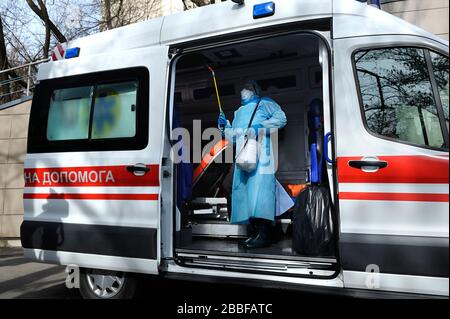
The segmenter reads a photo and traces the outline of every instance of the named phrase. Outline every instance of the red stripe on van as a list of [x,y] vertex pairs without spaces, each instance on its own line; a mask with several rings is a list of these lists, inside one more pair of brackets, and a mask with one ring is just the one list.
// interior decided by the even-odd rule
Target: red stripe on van
[[84,200],[158,200],[159,197],[158,194],[90,194],[76,193],[78,194],[70,193],[71,194],[63,193],[59,194],[53,193],[24,193],[23,198],[26,199],[61,199]]
[[449,160],[448,156],[429,156],[420,155],[416,156],[378,156],[380,160],[388,162],[388,167],[380,169],[376,172],[365,172],[360,169],[351,167],[347,164],[351,160],[361,160],[362,156],[344,157],[338,157],[338,178],[340,183],[423,183],[434,184],[449,183]]
[[135,186],[141,187],[148,186],[159,186],[159,165],[146,165],[151,170],[142,176],[137,176],[127,170],[127,166],[121,165],[119,166],[102,166],[80,167],[35,168],[28,168],[24,170],[25,178],[25,187],[93,187],[97,186],[108,187],[117,187],[124,186],[128,187]]
[[339,199],[344,200],[370,200],[393,201],[411,201],[434,202],[449,202],[449,194],[438,194],[416,193],[383,193],[361,192],[340,192],[339,195]]

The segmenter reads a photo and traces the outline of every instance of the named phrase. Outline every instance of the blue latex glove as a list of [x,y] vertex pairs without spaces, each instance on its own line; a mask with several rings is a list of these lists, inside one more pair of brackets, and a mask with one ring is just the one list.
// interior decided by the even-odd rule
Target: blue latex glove
[[223,129],[222,130],[226,127],[228,121],[227,120],[224,113],[222,111],[219,115],[218,120],[218,125],[219,129]]

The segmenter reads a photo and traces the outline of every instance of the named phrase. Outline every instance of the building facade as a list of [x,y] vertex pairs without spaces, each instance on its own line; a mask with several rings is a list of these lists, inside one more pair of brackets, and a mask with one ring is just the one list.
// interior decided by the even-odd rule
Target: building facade
[[449,42],[449,0],[398,0],[396,1],[390,0],[381,1],[382,10],[386,11],[422,28],[441,37]]
[[11,244],[15,245],[19,244],[17,239],[20,235],[20,228],[23,218],[23,189],[24,185],[23,170],[23,163],[26,152],[28,124],[31,102],[29,99],[4,109],[4,105],[0,105],[0,247]]

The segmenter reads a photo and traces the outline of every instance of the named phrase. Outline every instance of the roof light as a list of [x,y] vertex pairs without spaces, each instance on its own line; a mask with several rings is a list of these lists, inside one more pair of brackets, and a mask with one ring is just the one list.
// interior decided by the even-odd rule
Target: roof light
[[379,9],[381,9],[381,7],[380,0],[369,0],[369,4]]
[[268,2],[259,4],[253,6],[253,18],[256,19],[270,16],[274,15],[275,11],[275,3],[272,1]]
[[80,52],[80,48],[78,47],[73,47],[75,48],[70,48],[66,50],[65,57],[65,59],[68,59],[78,57]]

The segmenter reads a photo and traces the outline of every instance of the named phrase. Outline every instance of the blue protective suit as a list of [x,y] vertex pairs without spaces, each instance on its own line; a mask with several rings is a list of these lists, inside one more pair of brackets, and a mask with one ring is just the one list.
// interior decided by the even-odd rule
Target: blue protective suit
[[[274,221],[276,210],[276,183],[271,140],[268,129],[278,129],[284,127],[287,123],[286,115],[281,108],[276,102],[269,98],[263,97],[260,102],[252,123],[252,126],[260,124],[263,128],[258,131],[259,135],[259,154],[257,167],[253,172],[249,173],[241,170],[236,166],[234,171],[232,191],[232,204],[231,223],[244,224],[249,223],[249,218],[261,218]],[[243,105],[235,112],[232,124],[228,122],[224,129],[225,137],[230,141],[236,144],[236,150],[240,150],[245,137],[245,132],[247,128],[252,114],[260,97],[254,96],[251,100],[243,102]]]

